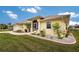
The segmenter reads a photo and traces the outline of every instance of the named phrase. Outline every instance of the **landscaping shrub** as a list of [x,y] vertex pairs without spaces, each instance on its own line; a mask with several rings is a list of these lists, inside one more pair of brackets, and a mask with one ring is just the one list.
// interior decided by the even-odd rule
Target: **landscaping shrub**
[[40,36],[40,33],[32,33],[32,35],[36,35]]
[[63,39],[65,37],[65,33],[62,31],[60,31],[60,39]]
[[65,36],[66,37],[70,36],[69,35],[69,30],[67,30],[67,32]]
[[14,32],[22,33],[24,31],[20,30],[18,30]]
[[44,30],[41,30],[40,33],[41,36],[44,37],[46,36],[46,34]]
[[70,33],[72,30],[71,26],[70,26],[66,29],[67,31],[65,37],[67,37],[71,34]]
[[41,33],[37,33],[38,37],[40,34]]
[[51,26],[53,26],[53,30],[57,33],[58,38],[61,39],[61,35],[59,34],[61,34],[59,30],[60,28],[60,24],[58,23],[56,23]]

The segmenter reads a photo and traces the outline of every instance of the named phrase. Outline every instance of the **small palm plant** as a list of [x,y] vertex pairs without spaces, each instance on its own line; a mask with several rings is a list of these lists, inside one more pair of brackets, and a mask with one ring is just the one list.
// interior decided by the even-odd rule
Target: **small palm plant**
[[40,35],[43,37],[47,36],[46,35],[46,33],[44,29],[40,31]]
[[54,30],[54,32],[55,30],[59,39],[61,38],[60,31],[59,32],[60,27],[59,23],[56,23],[52,25]]
[[69,25],[66,29],[67,31],[65,37],[68,37],[69,36],[71,31],[72,31],[72,27],[70,26]]

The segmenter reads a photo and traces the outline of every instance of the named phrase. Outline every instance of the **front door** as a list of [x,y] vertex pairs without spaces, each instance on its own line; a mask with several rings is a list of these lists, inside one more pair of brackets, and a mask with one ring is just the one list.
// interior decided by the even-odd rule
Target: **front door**
[[38,29],[38,24],[37,20],[34,20],[33,23],[33,31],[39,30]]

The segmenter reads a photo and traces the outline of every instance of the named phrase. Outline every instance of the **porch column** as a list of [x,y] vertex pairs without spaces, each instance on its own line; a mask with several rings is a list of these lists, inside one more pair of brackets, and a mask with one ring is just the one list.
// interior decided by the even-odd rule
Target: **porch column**
[[38,32],[40,32],[40,21],[38,21]]
[[33,32],[33,24],[31,20],[31,32]]

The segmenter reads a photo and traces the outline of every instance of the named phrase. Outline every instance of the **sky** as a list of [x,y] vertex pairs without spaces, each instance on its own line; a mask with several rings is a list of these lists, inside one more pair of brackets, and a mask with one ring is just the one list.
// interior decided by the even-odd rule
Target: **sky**
[[70,19],[70,23],[68,24],[72,25],[79,24],[79,7],[77,6],[0,6],[0,24],[3,23],[7,24],[8,23],[12,23],[13,24],[19,22],[21,22],[30,18],[37,16],[43,16],[56,15],[65,15],[70,14],[71,15]]

